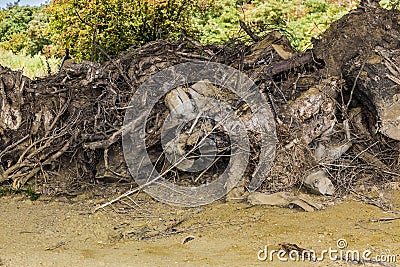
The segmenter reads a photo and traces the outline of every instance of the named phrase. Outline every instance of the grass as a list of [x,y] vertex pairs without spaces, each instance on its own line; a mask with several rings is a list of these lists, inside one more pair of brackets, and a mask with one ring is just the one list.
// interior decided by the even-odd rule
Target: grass
[[57,73],[59,66],[61,60],[55,58],[51,58],[47,59],[42,55],[29,56],[24,54],[15,54],[10,51],[7,51],[0,48],[0,65],[9,67],[13,70],[23,70],[23,74],[31,78],[48,76],[49,72],[49,67],[50,67],[50,74]]
[[216,1],[216,9],[209,12],[208,17],[206,21],[196,21],[202,33],[202,43],[222,43],[230,38],[236,37],[240,31],[239,19],[244,21],[248,24],[256,31],[260,28],[266,29],[264,34],[270,30],[278,30],[288,37],[295,49],[302,51],[311,47],[311,37],[316,37],[325,31],[333,21],[337,20],[347,13],[352,9],[356,7],[358,0],[295,0],[291,1],[277,0],[254,0],[249,4],[245,3],[249,1],[239,1],[243,5],[237,5],[238,1],[228,0]]

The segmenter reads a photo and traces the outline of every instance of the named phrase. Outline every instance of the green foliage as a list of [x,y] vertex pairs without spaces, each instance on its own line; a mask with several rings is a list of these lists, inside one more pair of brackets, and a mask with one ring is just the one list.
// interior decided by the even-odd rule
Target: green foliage
[[237,36],[240,16],[240,10],[238,5],[234,1],[228,0],[224,0],[222,1],[217,1],[212,5],[208,6],[208,8],[199,16],[195,17],[194,22],[201,33],[201,41],[204,43],[222,43],[228,40]]
[[[139,46],[159,38],[168,38],[177,39],[183,34],[199,40],[203,43],[224,43],[230,39],[240,36],[249,37],[240,29],[239,20],[244,20],[260,37],[273,30],[277,30],[286,35],[296,49],[303,50],[309,47],[311,38],[319,35],[334,21],[342,16],[357,4],[358,0],[295,0],[291,1],[279,0],[104,0],[52,0],[50,5],[42,7],[20,7],[16,3],[0,11],[0,46],[5,50],[12,51],[14,55],[3,52],[0,63],[16,68],[23,67],[26,74],[31,77],[46,75],[48,62],[53,73],[56,69],[55,58],[61,57],[65,47],[69,48],[74,59],[79,61],[90,59],[96,61],[107,59],[93,43],[97,43],[110,56],[117,55],[132,46]],[[399,0],[383,0],[382,5],[388,8],[398,7]],[[23,54],[29,56],[24,59]],[[38,54],[46,57],[36,56]]]
[[[294,47],[299,50],[303,50],[310,46],[311,38],[317,36],[327,29],[332,22],[338,19],[355,6],[358,1],[353,0],[349,1],[306,0],[295,0],[291,1],[277,0],[264,0],[242,1],[225,0],[221,1],[217,1],[216,7],[208,12],[207,21],[197,21],[204,33],[201,37],[202,43],[224,42],[229,37],[237,36],[240,29],[238,24],[239,18],[251,26],[251,28],[261,36],[272,30],[278,30],[288,37]],[[223,15],[226,11],[230,18],[228,21]]]
[[309,9],[307,10],[311,13],[322,13],[327,12],[329,7],[328,3],[322,1],[316,0],[310,0],[305,2],[305,7]]
[[33,19],[29,22],[28,26],[27,35],[28,41],[25,48],[27,54],[32,56],[40,53],[44,54],[48,56],[46,49],[52,44],[48,31],[48,15],[44,13],[42,7]]
[[27,195],[31,201],[36,201],[41,195],[40,193],[36,193],[33,189],[29,183],[26,190],[23,190]]
[[7,7],[6,9],[0,10],[0,39],[1,47],[6,50],[9,50],[15,53],[24,52],[30,55],[34,55],[42,52],[43,47],[52,44],[46,33],[48,19],[46,15],[42,12],[43,8],[39,7],[20,6],[16,3]]
[[0,42],[7,41],[12,35],[26,32],[28,27],[28,23],[33,19],[37,11],[37,8],[24,7],[20,7],[17,5],[13,5],[5,9],[0,11]]
[[5,195],[6,195],[7,191],[4,187],[0,187],[0,197],[1,197]]
[[14,189],[2,187],[0,187],[0,197],[9,194],[26,194],[29,198],[32,201],[36,201],[41,195],[42,194],[38,193],[35,192],[30,184],[29,183],[26,189]]
[[162,1],[144,0],[53,0],[47,10],[51,17],[49,27],[55,42],[62,47],[69,48],[72,55],[78,60],[90,59],[95,60],[106,59],[97,49],[92,51],[94,42],[98,43],[110,56],[121,53],[133,45],[137,46],[161,38],[178,38],[180,34],[195,36],[197,31],[192,22],[192,18],[196,12],[201,10],[197,0],[168,0]]
[[381,0],[380,3],[384,8],[391,9],[396,9],[400,10],[400,0]]

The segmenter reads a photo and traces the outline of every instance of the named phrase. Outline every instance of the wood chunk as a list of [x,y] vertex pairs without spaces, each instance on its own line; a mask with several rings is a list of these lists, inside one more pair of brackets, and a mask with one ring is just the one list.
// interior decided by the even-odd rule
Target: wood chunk
[[294,193],[284,192],[279,192],[271,194],[262,193],[258,192],[251,192],[247,198],[247,201],[252,205],[266,205],[273,206],[288,207],[292,205],[296,205],[305,211],[310,212],[321,209],[323,206],[317,203],[310,197],[303,194],[295,195]]
[[348,83],[353,84],[354,93],[354,97],[363,102],[375,115],[381,133],[395,140],[400,140],[400,54],[400,50],[393,50],[387,49],[377,46],[370,56],[366,59],[361,56],[351,61],[346,64],[346,69],[348,73]]
[[306,185],[312,192],[323,195],[333,195],[334,193],[334,187],[331,181],[328,177],[325,171],[321,170],[318,170],[318,171],[311,174],[304,178],[304,185]]

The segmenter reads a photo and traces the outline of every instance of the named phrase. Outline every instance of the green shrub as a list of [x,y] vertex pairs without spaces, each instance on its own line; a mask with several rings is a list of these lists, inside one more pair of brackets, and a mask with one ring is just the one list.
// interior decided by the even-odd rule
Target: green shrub
[[49,36],[48,27],[48,21],[49,19],[47,14],[43,12],[43,7],[36,15],[28,24],[27,36],[28,40],[25,48],[25,52],[29,55],[44,54],[47,56],[52,56],[46,53],[46,48],[48,48],[52,43]]
[[36,192],[29,183],[26,189],[14,189],[2,187],[0,187],[0,197],[10,194],[26,194],[26,195],[31,201],[35,201],[38,200],[41,195],[41,194]]
[[147,0],[53,0],[47,10],[51,17],[49,27],[54,41],[61,46],[69,49],[74,58],[78,60],[89,59],[96,60],[106,59],[98,50],[92,50],[95,41],[111,56],[118,54],[133,45],[138,46],[161,37],[166,38],[178,38],[180,34],[194,36],[199,33],[192,23],[192,17],[201,10],[197,0],[167,0],[161,1]]
[[18,6],[18,3],[7,6],[7,8],[0,11],[0,44],[3,49],[11,51],[15,53],[23,52],[32,56],[42,52],[43,47],[52,44],[47,34],[47,29],[48,17],[42,12],[44,7]]
[[33,19],[37,12],[38,8],[24,7],[20,7],[17,5],[11,5],[6,9],[0,11],[0,42],[7,41],[12,35],[26,32],[28,27],[28,23]]

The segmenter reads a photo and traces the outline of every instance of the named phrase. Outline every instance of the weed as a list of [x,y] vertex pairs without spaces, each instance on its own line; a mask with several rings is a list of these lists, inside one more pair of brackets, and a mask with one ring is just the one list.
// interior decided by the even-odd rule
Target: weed
[[31,201],[35,201],[42,195],[39,193],[35,192],[30,184],[28,184],[26,189],[14,189],[6,187],[0,187],[0,197],[10,194],[18,195],[21,194],[26,194],[29,198]]
[[40,193],[36,193],[32,188],[30,184],[28,184],[27,189],[25,191],[30,199],[32,201],[36,201],[41,195]]

